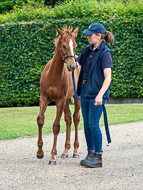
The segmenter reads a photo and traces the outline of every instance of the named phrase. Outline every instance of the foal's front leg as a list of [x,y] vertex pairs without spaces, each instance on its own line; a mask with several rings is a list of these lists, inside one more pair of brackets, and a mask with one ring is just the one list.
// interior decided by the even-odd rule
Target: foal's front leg
[[42,135],[42,130],[44,123],[44,115],[46,108],[50,101],[45,96],[41,95],[40,98],[40,110],[39,114],[37,118],[38,130],[39,130],[38,137],[38,141],[37,143],[38,147],[37,158],[41,159],[42,158],[44,157],[44,153],[42,149],[43,144]]
[[63,158],[67,158],[68,156],[68,150],[70,149],[71,145],[70,144],[70,140],[71,126],[72,121],[71,117],[71,113],[69,107],[69,100],[66,100],[66,103],[64,111],[66,126],[66,136],[65,149],[61,157]]
[[57,112],[55,121],[53,125],[54,140],[53,147],[51,153],[51,158],[49,162],[50,165],[55,165],[56,163],[55,155],[57,155],[57,148],[56,150],[57,142],[57,137],[60,131],[60,121],[64,108],[65,104],[65,100],[66,100],[64,96],[62,99],[60,99],[57,103],[56,101],[57,108]]

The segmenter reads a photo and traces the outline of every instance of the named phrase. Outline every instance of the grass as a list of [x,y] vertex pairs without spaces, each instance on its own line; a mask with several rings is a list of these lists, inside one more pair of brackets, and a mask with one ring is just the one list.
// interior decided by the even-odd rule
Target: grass
[[[39,112],[39,107],[18,107],[14,108],[0,108],[0,140],[3,139],[8,139],[26,136],[34,135],[38,134],[38,129],[36,119]],[[117,105],[119,104],[107,104],[106,106],[107,110],[108,118],[109,125],[123,123],[135,122],[143,120],[143,105],[125,104]],[[56,110],[56,106],[48,106],[45,115],[45,124],[43,128],[43,134],[52,133],[52,128],[55,117]],[[61,126],[61,131],[65,131],[66,129],[63,114],[60,122]],[[79,129],[83,129],[83,121],[81,116],[81,120],[79,125]],[[104,126],[103,115],[100,122],[100,126]],[[70,108],[73,115],[74,110],[74,106],[70,104]],[[72,123],[72,130],[74,129],[74,125]]]

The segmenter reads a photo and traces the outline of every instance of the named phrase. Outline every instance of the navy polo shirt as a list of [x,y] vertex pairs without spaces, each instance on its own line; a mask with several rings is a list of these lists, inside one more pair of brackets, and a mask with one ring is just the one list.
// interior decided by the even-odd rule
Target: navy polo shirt
[[[94,45],[90,45],[89,50],[90,50],[88,55],[87,56],[85,60],[85,63],[83,68],[83,72],[82,79],[87,80],[88,78],[89,72],[92,64],[92,60],[93,58],[96,54],[98,49],[100,48],[101,44],[94,50],[93,47],[94,49]],[[112,61],[113,63],[113,56],[111,52],[108,51],[104,53],[102,57],[101,64],[102,69],[110,67],[111,68],[113,68]],[[82,64],[81,65],[83,64],[81,63],[80,62],[82,54],[82,52],[77,59],[76,57],[76,61],[80,63],[78,64]]]

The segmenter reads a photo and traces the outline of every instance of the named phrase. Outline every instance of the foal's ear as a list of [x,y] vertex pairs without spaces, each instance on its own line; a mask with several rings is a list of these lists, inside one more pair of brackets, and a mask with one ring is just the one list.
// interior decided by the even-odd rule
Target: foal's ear
[[56,26],[56,28],[58,35],[62,36],[63,35],[63,31],[61,30]]
[[76,37],[79,30],[79,26],[73,31],[72,36],[75,38]]

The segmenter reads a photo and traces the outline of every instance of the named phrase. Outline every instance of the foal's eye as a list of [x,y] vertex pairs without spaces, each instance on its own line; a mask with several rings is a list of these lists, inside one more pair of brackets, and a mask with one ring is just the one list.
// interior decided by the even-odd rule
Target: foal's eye
[[63,48],[66,49],[66,46],[64,45],[63,44]]

